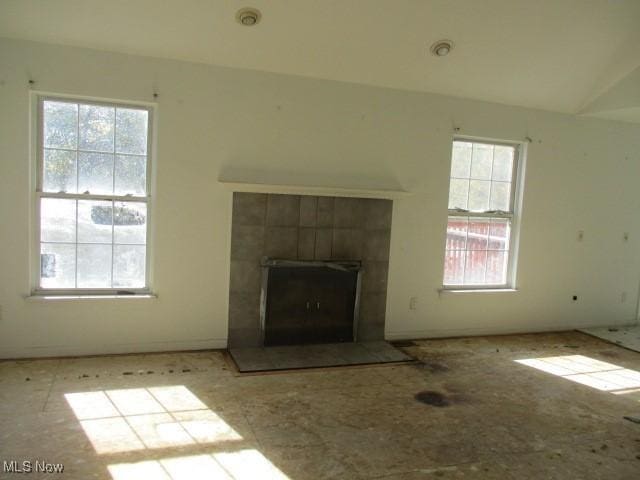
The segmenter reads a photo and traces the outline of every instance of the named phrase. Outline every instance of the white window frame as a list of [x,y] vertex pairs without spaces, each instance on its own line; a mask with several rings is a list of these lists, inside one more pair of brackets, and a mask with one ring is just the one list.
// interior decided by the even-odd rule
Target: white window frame
[[[501,140],[464,136],[453,136],[451,143],[448,183],[448,191],[447,202],[450,194],[451,168],[453,157],[453,144],[457,141],[496,146],[505,146],[514,148],[514,161],[512,170],[510,208],[509,212],[497,211],[476,212],[463,209],[448,209],[447,222],[450,217],[472,218],[509,219],[511,224],[507,265],[506,282],[501,284],[444,284],[444,263],[442,270],[443,280],[442,291],[481,291],[516,290],[516,277],[522,207],[522,201],[524,186],[524,172],[527,143],[523,142]],[[445,253],[446,251],[446,228],[445,230]]]
[[[31,143],[34,162],[33,189],[33,209],[32,209],[34,232],[32,249],[31,290],[32,295],[38,297],[58,296],[71,297],[111,296],[116,295],[130,296],[141,295],[146,296],[152,294],[152,232],[153,204],[152,199],[155,134],[154,116],[155,112],[155,104],[90,98],[70,95],[51,94],[43,92],[32,92],[32,136]],[[146,223],[145,286],[137,288],[120,287],[112,288],[44,288],[40,287],[41,273],[41,217],[40,206],[42,198],[49,198],[135,202],[145,202],[147,207]],[[148,111],[146,168],[146,196],[43,192],[44,158],[44,114],[43,107],[45,101],[51,101],[77,104],[137,109]]]

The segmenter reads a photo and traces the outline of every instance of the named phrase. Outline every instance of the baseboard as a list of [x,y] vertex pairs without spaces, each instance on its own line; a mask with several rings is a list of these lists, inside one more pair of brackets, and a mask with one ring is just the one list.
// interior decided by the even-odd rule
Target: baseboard
[[502,327],[487,327],[473,328],[451,329],[430,329],[406,331],[389,331],[385,332],[385,339],[390,341],[435,338],[446,338],[471,336],[502,335],[553,332],[567,331],[606,326],[626,326],[636,324],[632,321],[613,323],[606,324],[602,323],[592,324],[594,323],[571,325],[545,325],[512,327],[508,326]]
[[211,339],[179,341],[169,341],[100,345],[63,345],[29,346],[18,348],[0,348],[0,359],[16,359],[50,357],[63,357],[116,354],[145,353],[176,351],[223,349],[227,348],[227,338],[213,338]]

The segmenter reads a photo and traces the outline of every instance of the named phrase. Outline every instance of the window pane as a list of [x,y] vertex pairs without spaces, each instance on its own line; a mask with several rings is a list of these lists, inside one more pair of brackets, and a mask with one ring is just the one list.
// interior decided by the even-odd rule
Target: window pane
[[146,264],[145,259],[146,251],[146,247],[142,245],[114,245],[114,272],[113,287],[141,288],[145,286],[145,268]]
[[124,244],[146,244],[146,229],[147,207],[145,203],[135,202],[118,202],[115,204],[114,227],[115,243]]
[[489,251],[487,254],[486,284],[501,285],[506,284],[507,262],[507,252],[497,251]]
[[448,218],[446,248],[448,250],[462,250],[466,248],[466,239],[468,227],[468,219],[465,217],[450,217]]
[[467,284],[483,284],[486,266],[487,255],[487,251],[467,251],[466,254],[465,266],[464,283]]
[[43,288],[75,288],[75,244],[61,244],[41,243],[40,268],[40,286]]
[[113,180],[114,156],[109,154],[91,153],[80,152],[78,158],[79,169],[78,192],[83,193],[88,192],[92,194],[109,194],[113,193]]
[[490,209],[493,210],[510,211],[510,183],[506,182],[492,182],[491,187],[491,194]]
[[52,147],[73,149],[77,148],[78,110],[77,104],[63,102],[43,101],[43,139],[45,147]]
[[491,181],[474,180],[470,180],[468,209],[471,211],[480,211],[480,212],[488,210],[489,204],[489,200]]
[[117,155],[115,167],[115,194],[120,195],[125,195],[129,194],[141,196],[146,195],[146,157],[122,155]]
[[454,142],[453,145],[452,160],[451,173],[451,177],[466,178],[470,177],[470,173],[472,150],[472,144],[468,142]]
[[502,181],[512,181],[512,172],[515,149],[513,147],[495,146],[492,179]]
[[77,286],[80,288],[111,288],[111,272],[112,264],[111,260],[112,252],[112,245],[90,244],[78,244],[77,249]]
[[43,182],[43,191],[48,192],[58,192],[77,193],[77,187],[76,152],[65,150],[56,150],[44,149]]
[[468,206],[469,182],[468,180],[451,179],[450,182],[449,205],[448,209],[453,209],[458,208],[467,210]]
[[492,250],[509,250],[510,228],[510,220],[506,219],[492,219],[491,221],[489,243],[488,248]]
[[76,242],[76,200],[62,199],[43,198],[40,204],[40,233],[42,242]]
[[147,136],[148,112],[145,110],[118,108],[116,114],[116,152],[122,153],[146,155],[147,151]]
[[467,250],[484,250],[487,248],[490,223],[490,219],[470,219],[469,224],[469,230],[467,244]]
[[111,107],[92,105],[80,105],[79,118],[79,130],[80,134],[79,149],[105,152],[114,152],[114,121],[115,109]]
[[466,253],[464,250],[447,250],[445,256],[445,265],[444,284],[449,285],[459,285],[463,283],[464,275],[464,265]]
[[111,243],[112,239],[112,202],[108,201],[86,201],[80,200],[78,203],[78,243]]
[[485,179],[487,180],[491,179],[491,174],[493,158],[493,146],[482,144],[473,144],[473,152],[471,168],[471,177],[475,179]]

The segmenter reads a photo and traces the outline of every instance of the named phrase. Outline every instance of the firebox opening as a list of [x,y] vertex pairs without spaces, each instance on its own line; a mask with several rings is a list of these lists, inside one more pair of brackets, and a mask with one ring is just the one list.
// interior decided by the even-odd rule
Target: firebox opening
[[278,345],[293,345],[323,343],[352,342],[356,340],[360,277],[360,262],[345,262],[293,261],[266,259],[263,263],[263,286],[261,315],[265,346]]

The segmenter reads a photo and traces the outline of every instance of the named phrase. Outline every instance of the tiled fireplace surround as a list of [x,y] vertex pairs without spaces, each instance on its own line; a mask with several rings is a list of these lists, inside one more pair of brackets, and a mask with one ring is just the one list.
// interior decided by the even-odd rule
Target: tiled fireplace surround
[[263,257],[293,260],[360,260],[363,266],[357,340],[364,341],[382,340],[384,336],[387,282],[392,211],[392,200],[356,198],[234,192],[233,196],[228,342],[229,348],[261,346],[260,325],[260,297],[262,274],[260,262]]

